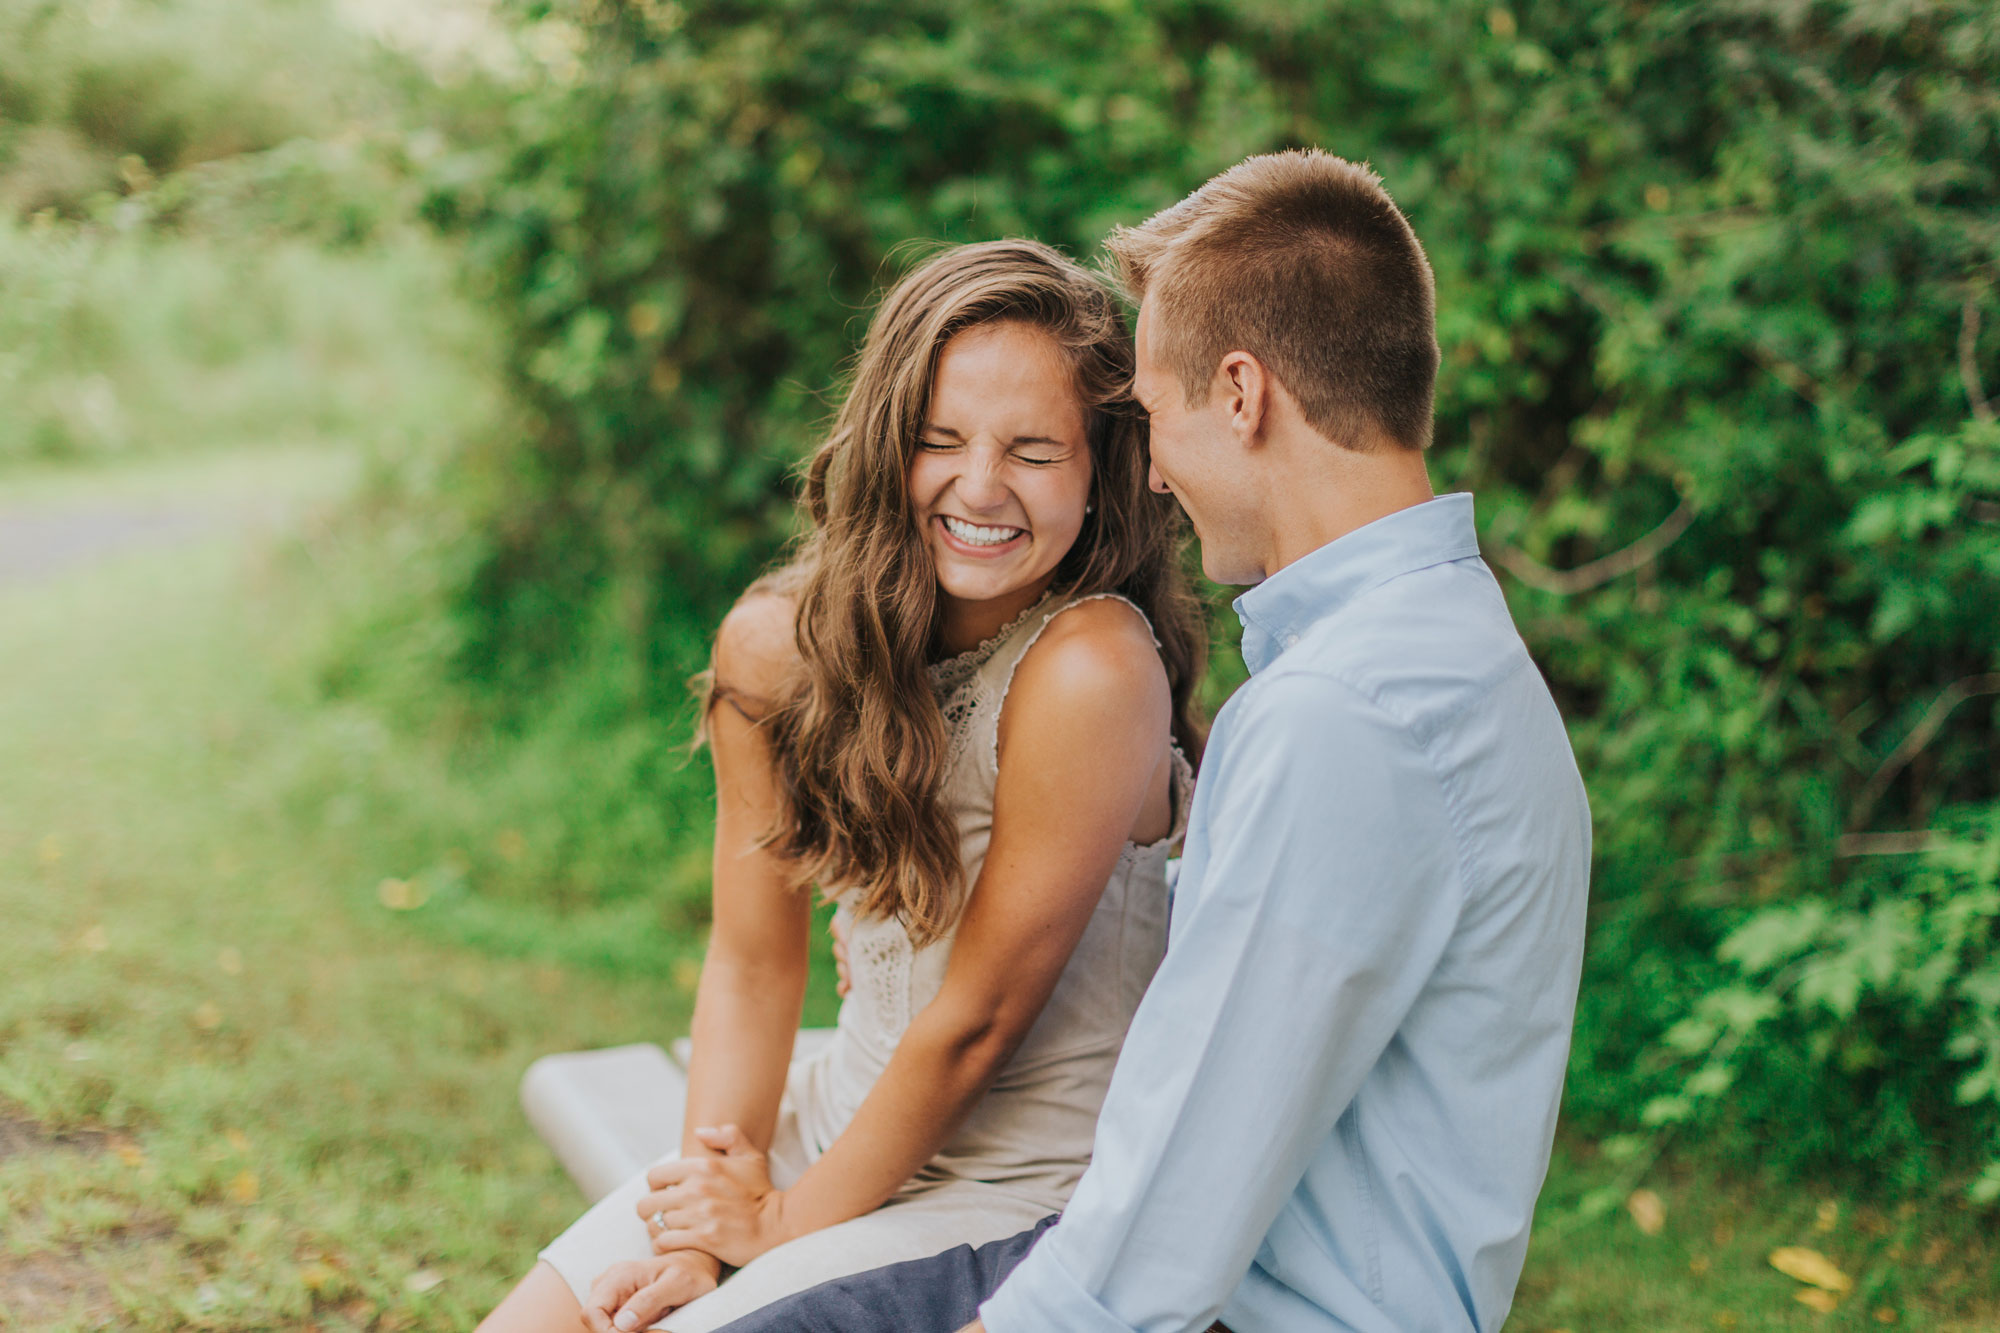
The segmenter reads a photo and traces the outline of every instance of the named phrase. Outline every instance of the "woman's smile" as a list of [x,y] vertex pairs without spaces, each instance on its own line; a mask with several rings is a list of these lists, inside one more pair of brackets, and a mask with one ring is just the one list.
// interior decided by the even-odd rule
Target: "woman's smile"
[[937,521],[942,531],[944,543],[957,553],[974,557],[992,557],[1011,553],[1024,545],[1030,535],[1026,529],[1012,526],[979,524],[950,515],[939,515]]

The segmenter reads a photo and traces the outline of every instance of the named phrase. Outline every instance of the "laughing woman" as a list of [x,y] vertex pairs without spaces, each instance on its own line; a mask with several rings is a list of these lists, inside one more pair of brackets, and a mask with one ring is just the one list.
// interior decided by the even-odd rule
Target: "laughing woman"
[[[791,565],[753,586],[722,625],[706,714],[718,789],[713,932],[695,1006],[686,1138],[679,1153],[597,1204],[551,1245],[482,1331],[662,1328],[697,1333],[829,1278],[1015,1234],[1062,1207],[1088,1160],[1095,1120],[1126,1026],[1164,950],[1168,907],[1163,865],[1185,815],[1198,722],[1189,699],[1203,658],[1202,621],[1179,568],[1177,510],[1149,488],[1143,425],[1127,395],[1133,352],[1121,313],[1093,276],[1041,244],[1008,240],[947,250],[899,282],[873,319],[846,402],[806,476],[812,533]],[[838,899],[853,977],[832,1042],[808,1059],[790,1060],[808,974],[811,888]]]

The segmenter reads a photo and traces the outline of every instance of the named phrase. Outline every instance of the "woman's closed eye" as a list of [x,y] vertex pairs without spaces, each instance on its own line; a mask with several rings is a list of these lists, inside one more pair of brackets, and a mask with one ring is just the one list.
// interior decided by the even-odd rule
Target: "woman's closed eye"
[[[1015,439],[1009,450],[1009,457],[1014,461],[1037,467],[1048,467],[1068,461],[1074,454],[1073,448],[1053,439],[1037,436],[1022,436]],[[935,454],[963,453],[969,446],[967,439],[951,429],[932,425],[927,427],[916,443],[921,452]]]

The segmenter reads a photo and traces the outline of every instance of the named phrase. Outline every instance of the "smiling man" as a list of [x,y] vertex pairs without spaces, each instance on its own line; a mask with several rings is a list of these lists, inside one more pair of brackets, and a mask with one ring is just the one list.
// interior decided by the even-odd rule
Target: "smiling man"
[[949,1330],[976,1314],[991,1333],[1177,1333],[1217,1326],[1243,1333],[1387,1333],[1498,1329],[1512,1301],[1554,1132],[1580,967],[1589,856],[1589,812],[1560,717],[1477,550],[1470,495],[1433,496],[1425,465],[1437,361],[1432,274],[1415,234],[1369,170],[1310,150],[1249,159],[1109,246],[1141,306],[1135,391],[1152,420],[1153,485],[1176,495],[1193,521],[1211,578],[1252,587],[1237,602],[1250,678],[1217,717],[1193,805],[1166,958],[1134,1019],[1097,1126],[1093,1159],[1061,1219],[1009,1240],[828,1284],[731,1327],[736,1330]]

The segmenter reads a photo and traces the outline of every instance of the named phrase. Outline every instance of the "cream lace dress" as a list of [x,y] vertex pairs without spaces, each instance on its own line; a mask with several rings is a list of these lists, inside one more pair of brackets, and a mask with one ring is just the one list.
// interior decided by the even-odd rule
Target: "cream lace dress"
[[[1164,952],[1169,913],[1165,863],[1184,826],[1192,776],[1178,749],[1173,753],[1173,832],[1148,846],[1128,845],[1050,999],[1016,1053],[944,1148],[898,1193],[876,1211],[775,1247],[727,1279],[718,1289],[653,1326],[679,1333],[713,1330],[784,1296],[839,1276],[1014,1235],[1063,1207],[1089,1159],[1095,1123],[1129,1021]],[[916,949],[898,921],[848,916],[850,988],[830,1042],[792,1065],[768,1162],[775,1185],[791,1185],[850,1122],[912,1018],[940,992],[953,937]],[[976,883],[989,843],[998,766],[998,721],[1016,666],[1053,618],[1087,598],[1047,598],[977,649],[932,666],[930,674],[949,728],[951,761],[945,800],[956,816],[966,883]],[[542,1253],[583,1301],[593,1280],[612,1263],[651,1255],[648,1235],[634,1208],[646,1185],[637,1177],[596,1204]]]

